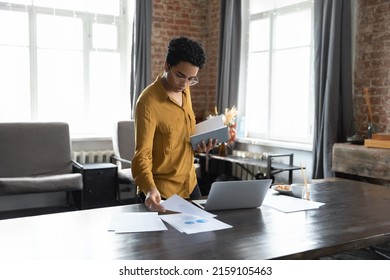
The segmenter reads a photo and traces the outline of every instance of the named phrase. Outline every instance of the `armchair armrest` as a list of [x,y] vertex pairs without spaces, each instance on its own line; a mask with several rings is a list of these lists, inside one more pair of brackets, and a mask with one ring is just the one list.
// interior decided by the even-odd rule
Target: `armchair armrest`
[[72,159],[73,173],[77,172],[78,174],[79,170],[81,170],[83,168],[82,164],[73,160]]
[[114,155],[111,155],[110,159],[111,163],[115,163],[114,164],[119,161],[119,162],[129,164],[131,165],[132,162],[129,160],[124,159]]

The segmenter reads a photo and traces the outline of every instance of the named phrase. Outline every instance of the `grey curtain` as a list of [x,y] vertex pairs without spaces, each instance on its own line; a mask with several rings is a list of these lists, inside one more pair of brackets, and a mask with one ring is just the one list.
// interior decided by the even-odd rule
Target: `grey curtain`
[[240,67],[241,33],[241,0],[225,0],[221,2],[220,31],[219,54],[219,65],[216,102],[219,113],[224,113],[225,108],[232,107],[233,105],[237,106]]
[[152,12],[152,0],[136,0],[136,9],[133,27],[133,38],[132,59],[131,76],[130,83],[131,81],[130,90],[132,118],[134,117],[134,110],[137,99],[142,91],[151,81],[151,34]]
[[315,80],[315,122],[313,160],[313,172],[312,177],[316,179],[332,177],[334,175],[331,169],[332,161],[332,148],[334,143],[346,141],[347,137],[351,135],[353,131],[352,75],[352,32],[351,21],[352,13],[350,0],[323,0],[319,1],[314,1],[314,30],[315,60],[314,64]]

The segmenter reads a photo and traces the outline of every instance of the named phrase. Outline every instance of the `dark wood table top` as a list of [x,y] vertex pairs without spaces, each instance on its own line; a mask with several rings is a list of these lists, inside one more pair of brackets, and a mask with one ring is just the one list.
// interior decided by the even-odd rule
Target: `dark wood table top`
[[177,231],[167,224],[168,231],[116,234],[107,230],[113,214],[117,212],[133,212],[148,211],[144,205],[139,204],[104,208],[5,220],[0,221],[0,259],[101,259],[106,260],[125,259],[192,259],[201,260],[220,259],[313,259],[348,250],[361,248],[371,245],[390,241],[390,188],[382,186],[341,179],[322,180],[312,186],[311,200],[327,203],[318,209],[291,213],[284,213],[264,205],[256,209],[221,211],[215,211],[218,219],[233,226],[229,229],[188,235]]

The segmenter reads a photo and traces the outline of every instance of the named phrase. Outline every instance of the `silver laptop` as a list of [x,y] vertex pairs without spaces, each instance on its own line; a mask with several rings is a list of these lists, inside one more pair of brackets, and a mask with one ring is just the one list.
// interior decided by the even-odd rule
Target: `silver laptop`
[[264,179],[260,180],[229,181],[219,181],[213,183],[206,201],[203,205],[204,210],[227,210],[232,209],[255,208],[260,207],[270,187],[272,180],[270,179]]

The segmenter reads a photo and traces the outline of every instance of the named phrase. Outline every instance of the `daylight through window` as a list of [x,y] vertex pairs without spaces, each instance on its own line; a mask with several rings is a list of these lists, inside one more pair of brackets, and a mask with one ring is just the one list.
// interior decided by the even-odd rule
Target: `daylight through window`
[[240,96],[239,108],[245,120],[245,137],[263,139],[269,141],[281,141],[310,144],[312,140],[313,98],[312,91],[312,15],[312,1],[294,0],[275,0],[261,1],[251,0],[246,2],[248,6],[244,9],[248,14],[243,34],[245,43],[244,66],[246,75],[243,84],[243,92]]
[[129,77],[131,45],[132,19],[129,15],[133,13],[133,1],[105,0],[14,0],[0,3],[0,121],[63,121],[69,123],[72,137],[111,137],[115,121],[130,117]]

